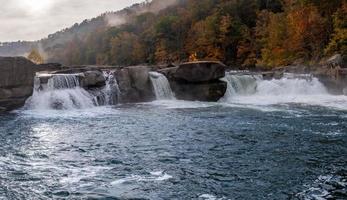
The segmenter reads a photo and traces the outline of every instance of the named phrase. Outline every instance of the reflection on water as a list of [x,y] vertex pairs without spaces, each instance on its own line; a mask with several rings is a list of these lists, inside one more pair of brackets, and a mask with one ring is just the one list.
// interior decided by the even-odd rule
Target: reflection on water
[[228,103],[210,103],[175,101],[158,101],[151,103],[128,105],[122,105],[115,107],[99,107],[91,109],[62,111],[42,110],[21,111],[0,117],[0,185],[0,199],[49,199],[56,198],[79,199],[103,199],[110,198],[129,199],[133,198],[142,199],[289,199],[342,198],[346,197],[347,135],[347,111],[306,104],[247,105]]

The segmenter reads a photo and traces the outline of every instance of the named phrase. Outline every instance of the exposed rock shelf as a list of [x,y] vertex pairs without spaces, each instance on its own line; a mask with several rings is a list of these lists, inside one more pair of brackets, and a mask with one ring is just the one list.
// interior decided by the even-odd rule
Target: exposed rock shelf
[[212,102],[217,101],[224,96],[227,88],[227,82],[219,80],[225,76],[226,66],[219,62],[210,62],[204,61],[202,62],[195,62],[185,63],[177,67],[173,67],[159,70],[159,72],[164,74],[169,80],[172,89],[175,94],[176,98],[181,100],[196,101],[210,101]]

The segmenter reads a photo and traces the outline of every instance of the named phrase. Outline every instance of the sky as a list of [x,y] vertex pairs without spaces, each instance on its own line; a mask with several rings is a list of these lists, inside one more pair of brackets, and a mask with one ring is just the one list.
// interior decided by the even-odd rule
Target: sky
[[47,36],[52,33],[71,26],[76,23],[80,23],[85,19],[89,19],[97,16],[107,11],[116,11],[129,6],[135,3],[143,2],[145,0],[0,0],[0,42],[16,41],[21,40],[25,40],[29,41],[38,40]]

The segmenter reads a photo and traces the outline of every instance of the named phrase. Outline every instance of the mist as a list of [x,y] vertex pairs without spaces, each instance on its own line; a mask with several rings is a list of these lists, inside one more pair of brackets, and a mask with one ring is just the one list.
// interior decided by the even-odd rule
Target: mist
[[[135,13],[132,15],[139,15],[143,13],[149,12],[154,13],[156,14],[162,10],[166,9],[167,7],[172,6],[178,3],[178,0],[168,0],[164,1],[160,0],[155,0],[151,1],[147,1],[145,2],[150,4],[149,5],[144,7],[142,7],[136,10],[134,9],[130,10]],[[116,13],[108,13],[105,17],[105,19],[108,25],[112,27],[113,26],[118,26],[123,24],[127,22],[129,16]]]
[[0,0],[1,7],[0,8],[0,21],[1,27],[0,38],[0,42],[6,42],[22,40],[32,41],[41,39],[54,32],[69,27],[75,23],[81,22],[85,19],[88,19],[99,15],[102,13],[107,12],[116,11],[133,4],[142,2],[142,0],[61,0],[38,0],[34,1],[30,0]]

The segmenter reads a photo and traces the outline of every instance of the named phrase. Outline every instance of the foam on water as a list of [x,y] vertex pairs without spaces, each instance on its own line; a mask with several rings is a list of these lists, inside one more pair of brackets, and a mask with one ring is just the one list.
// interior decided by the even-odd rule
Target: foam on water
[[187,108],[187,109],[212,107],[212,106],[216,106],[220,105],[219,103],[207,102],[192,101],[176,100],[159,100],[148,103],[143,103],[149,105],[157,106],[168,109],[182,109]]
[[338,175],[323,175],[325,176],[320,176],[310,185],[305,185],[306,189],[300,193],[296,194],[296,197],[307,200],[315,200],[336,199],[340,199],[344,198],[342,196],[346,197],[346,194],[341,193],[341,192],[337,192],[337,188],[341,190],[342,192],[346,191],[347,187],[347,182],[346,177],[345,177]]
[[109,167],[105,167],[89,166],[90,167],[80,168],[71,168],[65,172],[67,175],[59,180],[60,183],[66,185],[75,184],[81,182],[82,179],[92,178],[96,178],[105,171],[108,170],[113,169]]
[[111,185],[117,185],[126,183],[143,182],[163,181],[173,178],[171,175],[167,174],[162,171],[157,171],[155,172],[150,172],[149,175],[131,175],[127,177],[113,181],[112,183],[111,181]]
[[49,119],[62,118],[66,119],[83,118],[102,118],[109,115],[116,115],[120,113],[119,109],[112,108],[109,106],[104,106],[100,107],[94,107],[83,109],[60,110],[48,109],[35,110],[33,109],[25,109],[14,111],[17,113],[19,113],[23,115],[20,117],[28,118]]
[[227,199],[223,197],[221,198],[219,198],[211,194],[203,194],[199,196],[199,199],[204,200],[227,200]]
[[33,96],[29,100],[29,108],[39,110],[56,109],[66,110],[73,109],[83,109],[90,108],[95,106],[94,97],[89,93],[82,88],[78,87],[73,89],[67,89],[43,91],[34,92]]

